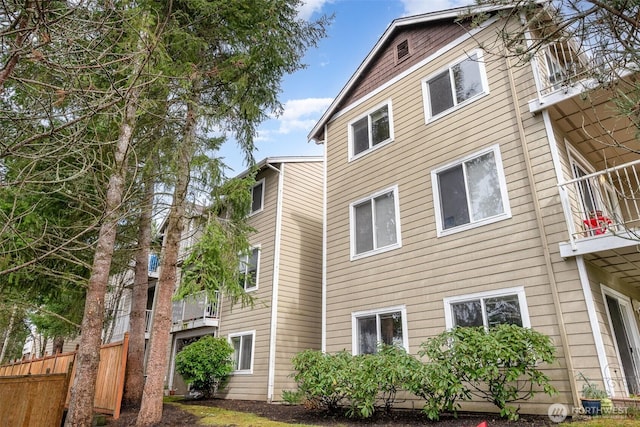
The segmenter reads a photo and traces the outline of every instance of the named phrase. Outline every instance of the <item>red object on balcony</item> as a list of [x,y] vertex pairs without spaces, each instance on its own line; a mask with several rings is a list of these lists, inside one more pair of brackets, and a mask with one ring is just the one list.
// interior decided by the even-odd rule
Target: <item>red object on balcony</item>
[[602,211],[597,210],[599,211],[591,212],[590,211],[588,219],[583,220],[585,227],[588,231],[588,235],[601,235],[606,232],[608,227],[612,222],[608,217],[602,215]]

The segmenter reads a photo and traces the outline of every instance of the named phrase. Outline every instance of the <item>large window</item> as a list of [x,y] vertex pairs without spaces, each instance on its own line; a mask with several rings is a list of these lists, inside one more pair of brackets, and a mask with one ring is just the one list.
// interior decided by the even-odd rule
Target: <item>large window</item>
[[400,243],[400,231],[397,186],[375,194],[366,199],[355,202],[351,206],[352,250],[351,248],[352,258],[362,255],[375,253],[399,247]]
[[259,247],[253,247],[248,255],[241,255],[239,262],[240,276],[241,286],[247,291],[255,290],[258,286],[258,277],[259,255]]
[[352,313],[353,342],[353,354],[372,354],[376,353],[379,344],[394,345],[408,349],[407,329],[406,318],[406,310],[404,306],[380,310]]
[[391,102],[387,101],[384,105],[376,107],[374,110],[359,118],[349,124],[350,158],[357,156],[373,148],[392,141],[393,137],[393,130],[391,110]]
[[510,217],[510,211],[499,147],[497,145],[452,164],[447,165],[432,172],[432,181],[436,210],[436,220],[439,236],[455,230],[465,229]]
[[250,214],[253,214],[262,211],[264,202],[264,186],[265,180],[263,179],[258,182],[252,187],[251,196],[252,200]]
[[425,101],[425,109],[427,122],[434,117],[460,106],[483,94],[488,93],[488,88],[485,71],[480,52],[475,52],[442,71],[422,81]]
[[231,334],[229,336],[229,340],[234,350],[232,357],[234,373],[252,373],[253,358],[255,335],[255,331],[250,332],[246,332]]
[[488,328],[501,324],[514,324],[519,326],[530,327],[528,311],[523,287],[511,288],[456,297],[444,298],[446,328],[472,326],[484,326]]

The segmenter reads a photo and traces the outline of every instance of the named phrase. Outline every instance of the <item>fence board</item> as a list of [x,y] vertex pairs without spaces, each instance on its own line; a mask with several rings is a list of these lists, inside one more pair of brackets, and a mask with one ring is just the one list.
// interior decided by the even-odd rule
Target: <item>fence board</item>
[[0,377],[0,389],[3,397],[0,401],[0,418],[2,425],[20,427],[57,427],[61,425],[64,409],[64,400],[69,384],[70,375],[62,373],[42,374]]
[[[96,412],[111,414],[115,420],[119,418],[124,384],[129,337],[127,332],[124,337],[123,341],[101,346],[98,373],[96,381],[96,392],[94,400],[94,408]],[[68,407],[70,398],[71,390],[75,376],[75,363],[76,351],[48,356],[38,359],[24,360],[0,366],[0,378],[19,375],[23,376],[44,374],[67,373],[71,368],[70,380],[67,384],[65,393],[60,398],[64,403],[64,407]],[[49,392],[45,391],[40,396],[46,396],[46,400],[50,400]],[[3,385],[1,396],[6,395]],[[27,400],[21,403],[28,404]],[[22,393],[17,393],[18,397]]]

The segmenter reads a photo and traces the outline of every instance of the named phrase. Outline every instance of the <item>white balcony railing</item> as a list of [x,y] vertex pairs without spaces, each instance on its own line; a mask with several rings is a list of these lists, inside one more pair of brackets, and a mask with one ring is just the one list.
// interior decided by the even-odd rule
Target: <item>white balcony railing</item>
[[604,48],[589,46],[585,43],[578,45],[575,41],[569,39],[548,45],[537,53],[539,81],[539,94],[543,96],[560,89],[571,87],[579,82],[594,78],[602,82],[609,78],[612,67],[606,64],[600,52]]
[[173,324],[175,325],[187,322],[211,319],[217,319],[219,314],[219,295],[217,291],[214,299],[209,298],[207,291],[202,291],[188,296],[182,300],[173,302]]
[[153,311],[149,309],[147,309],[145,313],[145,334],[149,334],[151,330],[151,326],[152,316]]
[[572,247],[578,239],[610,234],[620,234],[631,230],[635,236],[635,232],[640,224],[640,159],[618,166],[609,168],[574,179],[559,185],[564,207]]
[[[113,323],[111,335],[110,342],[122,340],[126,332],[129,332],[130,317],[130,313],[125,313],[117,316]],[[145,337],[149,338],[151,327],[152,314],[152,310],[147,309],[145,312]]]

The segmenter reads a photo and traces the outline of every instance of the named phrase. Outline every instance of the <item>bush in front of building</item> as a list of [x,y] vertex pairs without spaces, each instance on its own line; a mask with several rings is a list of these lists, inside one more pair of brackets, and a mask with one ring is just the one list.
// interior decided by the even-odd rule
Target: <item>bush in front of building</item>
[[204,398],[209,398],[213,397],[216,391],[223,388],[229,375],[232,371],[233,367],[231,355],[233,354],[234,348],[223,338],[218,338],[211,336],[206,336],[186,346],[176,355],[176,371],[182,376],[185,381],[191,385],[191,389],[202,393]]
[[505,324],[487,329],[480,327],[455,328],[427,340],[421,345],[418,357],[407,354],[403,348],[381,345],[376,354],[352,356],[344,350],[333,355],[311,350],[297,354],[292,361],[299,395],[308,407],[333,411],[344,408],[350,417],[369,418],[377,412],[391,410],[398,394],[404,391],[423,399],[425,403],[423,410],[429,419],[437,420],[443,412],[456,414],[460,407],[460,402],[474,398],[484,400],[497,406],[503,418],[518,419],[518,409],[513,403],[530,399],[540,391],[553,396],[556,392],[549,379],[539,368],[544,363],[553,363],[555,349],[549,337],[529,328]]
[[501,324],[487,330],[483,327],[460,327],[447,331],[421,344],[420,356],[427,358],[426,363],[432,365],[431,385],[439,391],[441,386],[449,387],[446,398],[436,401],[427,399],[425,410],[430,416],[440,403],[443,410],[451,410],[449,398],[464,399],[474,397],[490,402],[499,408],[501,417],[514,420],[518,418],[518,409],[512,403],[529,400],[540,391],[549,395],[557,393],[550,380],[540,369],[541,364],[555,362],[555,349],[549,337],[532,329],[508,324]]
[[355,418],[369,418],[379,411],[390,412],[399,392],[406,389],[405,385],[409,376],[420,362],[401,348],[382,344],[376,354],[369,354],[353,356],[344,350],[332,355],[318,351],[308,350],[297,354],[292,360],[295,372],[294,376],[305,405],[317,409],[324,409],[334,412],[342,407],[346,408],[346,415]]
[[293,376],[298,386],[298,390],[303,397],[303,404],[311,409],[322,409],[331,412],[337,411],[345,395],[345,383],[350,380],[350,371],[349,366],[352,356],[344,350],[333,355],[314,350],[306,350],[295,355],[292,360],[295,372]]

